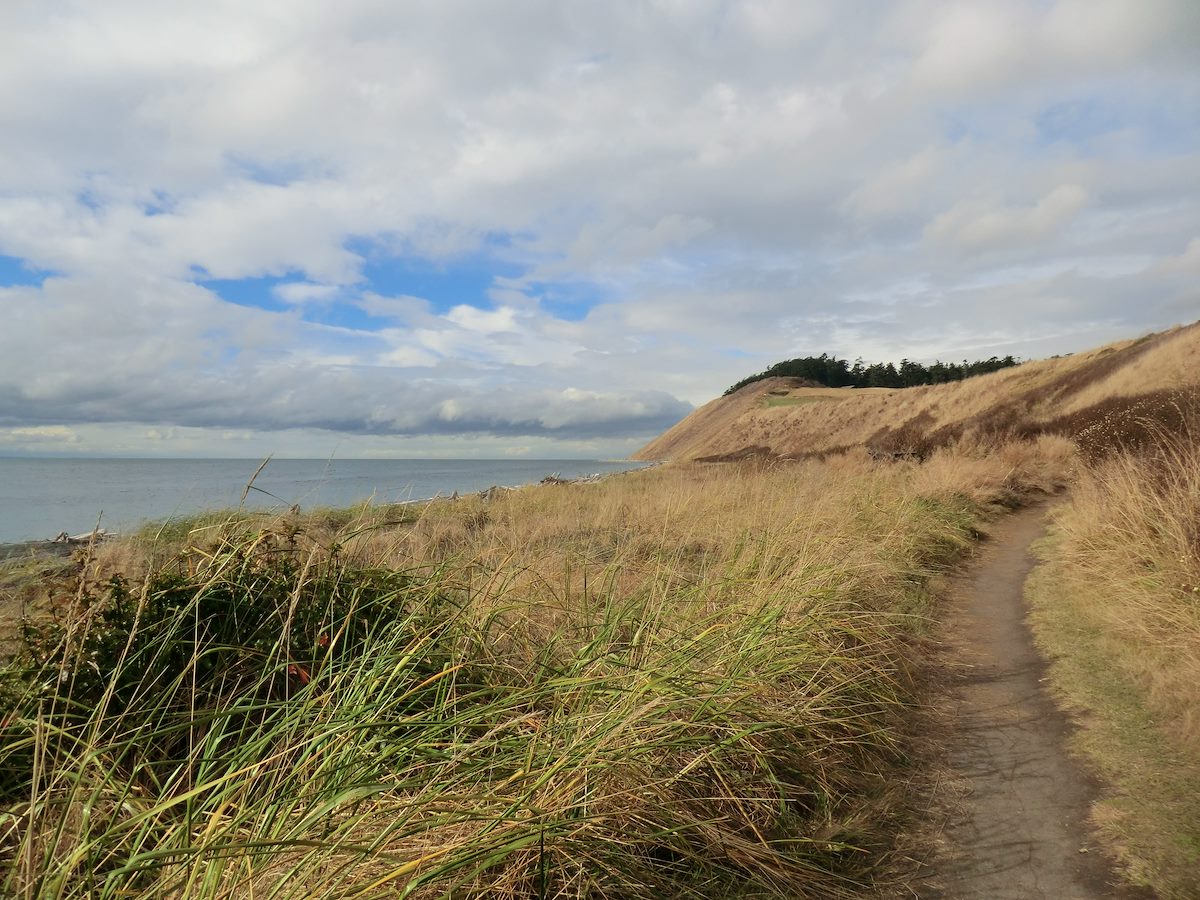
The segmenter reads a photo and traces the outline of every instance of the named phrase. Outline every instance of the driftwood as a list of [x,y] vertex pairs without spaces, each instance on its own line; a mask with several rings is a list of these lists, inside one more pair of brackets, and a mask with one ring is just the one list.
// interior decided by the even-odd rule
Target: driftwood
[[478,496],[485,501],[489,501],[503,495],[505,493],[515,490],[515,488],[497,485],[494,485],[480,492]]
[[604,476],[600,473],[595,473],[588,475],[584,475],[574,479],[565,479],[559,476],[556,472],[542,479],[540,485],[561,485],[570,484],[593,483],[601,480]]
[[[602,480],[605,476],[599,472],[572,479],[564,479],[557,473],[553,473],[544,477],[538,484],[545,486],[594,483]],[[498,485],[494,485],[476,494],[483,500],[488,501],[507,493],[517,490],[519,488]],[[450,499],[458,499],[457,490]]]
[[64,530],[51,540],[52,543],[65,543],[69,544],[86,543],[116,537],[114,533],[109,532],[105,529],[97,529],[91,532],[74,535],[70,535]]

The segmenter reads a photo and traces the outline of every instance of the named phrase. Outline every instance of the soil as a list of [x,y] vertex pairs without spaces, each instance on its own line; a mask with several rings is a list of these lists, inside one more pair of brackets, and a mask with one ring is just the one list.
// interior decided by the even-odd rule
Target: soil
[[956,583],[942,647],[946,677],[944,700],[947,726],[944,763],[949,775],[943,788],[946,822],[929,885],[919,895],[931,898],[1086,900],[1093,898],[1149,898],[1153,893],[1123,885],[1089,826],[1089,812],[1097,787],[1064,748],[1071,726],[1047,692],[1045,661],[1037,654],[1026,619],[1023,584],[1034,565],[1029,546],[1044,532],[1046,506],[1024,510],[999,523],[975,563]]

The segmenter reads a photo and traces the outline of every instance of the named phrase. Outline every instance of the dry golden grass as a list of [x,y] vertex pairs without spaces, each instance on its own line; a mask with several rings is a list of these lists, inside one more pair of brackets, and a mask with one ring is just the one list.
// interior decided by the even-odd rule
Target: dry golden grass
[[1010,441],[995,447],[966,438],[951,447],[936,450],[930,460],[918,468],[913,488],[921,493],[940,494],[962,492],[977,502],[1001,501],[1014,506],[1021,504],[1031,493],[1053,494],[1073,482],[1080,468],[1076,446],[1069,439],[1055,435],[1042,435],[1027,441]]
[[1082,744],[1105,776],[1104,800],[1095,811],[1096,820],[1121,853],[1133,878],[1155,886],[1164,898],[1200,896],[1200,665],[1200,323],[1056,359],[1038,361],[949,385],[875,391],[798,387],[780,378],[756,384],[711,405],[641,452],[644,458],[736,457],[750,448],[757,459],[804,458],[852,447],[842,461],[867,457],[924,459],[908,487],[919,492],[960,491],[974,498],[1003,498],[1028,488],[1031,471],[1055,471],[1048,488],[1069,470],[1074,499],[1058,518],[1059,540],[1046,550],[1048,562],[1030,583],[1039,610],[1039,639],[1056,657],[1054,685],[1083,716]]
[[1137,879],[1153,885],[1164,899],[1200,896],[1200,703],[1196,702],[1200,673],[1200,445],[1193,436],[1164,436],[1157,454],[1120,455],[1084,472],[1072,490],[1071,502],[1055,511],[1055,539],[1042,551],[1047,561],[1030,584],[1038,641],[1055,658],[1054,683],[1071,707],[1082,713],[1080,745],[1105,777],[1107,790],[1095,817]]
[[1133,396],[1160,389],[1170,390],[1184,388],[1200,381],[1200,334],[1195,326],[1175,328],[1156,336],[1156,344],[1146,352],[1134,358],[1105,378],[1089,385],[1070,398],[1061,411],[1065,413],[1073,412],[1104,401],[1112,397]]
[[[1200,327],[1194,325],[1061,358],[1035,361],[951,384],[898,389],[838,389],[794,387],[790,379],[766,379],[706,405],[640,451],[638,458],[692,459],[735,455],[749,447],[780,456],[803,458],[855,446],[886,445],[887,432],[905,432],[935,448],[966,435],[1012,431],[1029,435],[1045,429],[1073,436],[1081,421],[1062,421],[1069,414],[1078,414],[1097,404],[1164,391],[1195,388],[1200,382]],[[780,399],[794,401],[791,405],[768,405]]]
[[[933,613],[925,581],[951,564],[995,506],[1065,483],[1074,462],[1060,444],[1046,440],[992,450],[980,444],[943,449],[925,463],[881,464],[860,450],[821,462],[670,466],[580,485],[550,486],[356,514],[206,522],[108,546],[84,574],[85,595],[124,572],[134,602],[150,635],[86,654],[88,635],[102,635],[103,601],[64,611],[70,684],[92,685],[100,700],[67,704],[56,677],[16,695],[0,757],[5,807],[0,809],[1,889],[49,897],[87,896],[91,886],[169,896],[368,896],[377,894],[493,896],[853,896],[890,876],[889,845],[903,797],[901,768],[914,694],[915,643]],[[243,653],[230,615],[202,618],[193,596],[233,604],[234,619],[255,615],[285,643],[261,645],[259,630]],[[296,648],[357,628],[365,620],[354,653],[297,661]],[[394,583],[384,617],[371,619],[365,585]],[[329,622],[300,601],[306,595],[351,605]],[[192,647],[199,620],[222,632],[212,646]],[[318,615],[315,634],[276,625]],[[218,678],[207,661],[232,655],[237,665]],[[78,749],[64,750],[66,734],[80,735]]]
[[1074,487],[1071,503],[1057,515],[1063,573],[1077,589],[1098,589],[1089,615],[1126,648],[1117,662],[1136,673],[1165,731],[1200,758],[1200,711],[1194,690],[1200,682],[1200,450],[1180,450],[1167,465],[1121,455],[1089,473]]
[[[403,569],[452,566],[488,595],[518,595],[545,611],[569,602],[588,580],[623,593],[667,594],[696,583],[710,588],[714,573],[739,572],[737,588],[744,602],[753,602],[758,593],[860,590],[863,582],[892,578],[888,538],[909,528],[903,520],[915,496],[957,502],[1014,505],[1031,493],[1048,493],[1063,488],[1075,470],[1074,448],[1067,440],[1050,436],[994,446],[969,440],[941,450],[925,464],[890,465],[873,460],[860,448],[822,461],[730,464],[687,463],[617,476],[589,484],[536,487],[406,506],[365,509],[352,518],[284,517],[276,527],[291,528],[322,547],[336,545],[357,564]],[[118,571],[135,580],[148,569],[153,558],[177,552],[179,534],[172,542],[131,541],[107,543],[98,553],[91,578],[98,583]],[[220,526],[207,521],[187,535],[201,546]],[[703,595],[706,610],[727,602],[721,591]]]

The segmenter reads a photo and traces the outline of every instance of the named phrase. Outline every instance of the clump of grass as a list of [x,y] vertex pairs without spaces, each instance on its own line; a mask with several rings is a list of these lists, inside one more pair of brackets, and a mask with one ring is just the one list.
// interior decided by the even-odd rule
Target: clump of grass
[[1054,683],[1071,707],[1083,713],[1078,744],[1106,778],[1106,795],[1095,816],[1136,879],[1153,885],[1161,897],[1195,897],[1200,891],[1200,720],[1195,700],[1200,673],[1200,448],[1194,435],[1160,433],[1156,450],[1116,456],[1083,473],[1069,503],[1055,513],[1055,538],[1042,550],[1046,561],[1031,584],[1035,630],[1039,641],[1054,659]]
[[144,523],[129,536],[125,543],[143,547],[176,547],[200,534],[207,532],[215,533],[237,522],[248,522],[265,519],[265,514],[243,509],[233,511],[208,510],[188,515],[173,516],[162,521]]
[[111,550],[84,569],[73,601],[57,620],[30,629],[25,654],[4,672],[0,740],[0,892],[21,896],[353,897],[358,896],[849,896],[885,874],[911,703],[912,637],[926,625],[923,582],[960,553],[994,495],[974,495],[958,475],[1007,465],[985,453],[961,471],[948,453],[919,466],[880,466],[861,456],[777,468],[674,466],[596,484],[514,492],[403,511],[365,509],[353,517],[238,518],[171,537],[172,544]]

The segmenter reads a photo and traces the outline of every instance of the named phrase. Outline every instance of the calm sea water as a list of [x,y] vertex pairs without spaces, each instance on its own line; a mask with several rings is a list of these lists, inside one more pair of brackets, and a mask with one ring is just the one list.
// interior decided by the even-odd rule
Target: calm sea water
[[[261,460],[194,459],[0,459],[0,543],[51,538],[63,531],[74,534],[92,530],[100,516],[101,527],[124,532],[146,522],[234,507]],[[637,468],[645,464],[628,461],[570,460],[309,460],[271,459],[256,481],[245,502],[253,508],[344,507],[370,500],[378,504],[430,498],[438,494],[477,492],[495,484],[513,486],[535,482],[552,473],[565,478]]]

